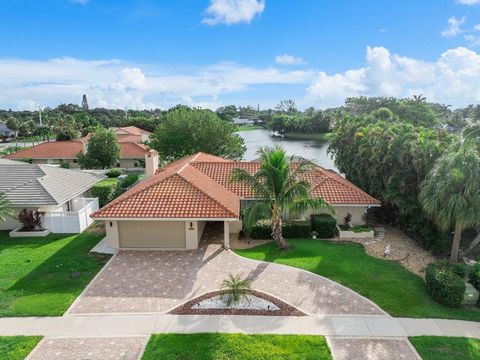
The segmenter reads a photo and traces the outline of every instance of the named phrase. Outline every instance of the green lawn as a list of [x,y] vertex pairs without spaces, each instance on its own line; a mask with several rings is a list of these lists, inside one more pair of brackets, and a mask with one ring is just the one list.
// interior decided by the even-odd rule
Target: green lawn
[[325,338],[321,336],[275,335],[255,335],[212,333],[203,333],[199,334],[170,334],[152,335],[141,360],[216,360],[262,360],[273,359],[292,360],[321,360],[332,359]]
[[240,125],[242,126],[238,126],[237,129],[238,132],[245,131],[249,131],[254,130],[263,129],[263,127],[259,125]]
[[89,251],[104,235],[85,232],[79,235],[70,235],[52,234],[44,238],[9,238],[7,232],[0,232],[0,316],[49,316],[62,315],[69,306],[106,262],[109,256],[89,253]]
[[476,339],[457,337],[445,337],[423,336],[418,337],[410,337],[409,339],[414,346],[421,357],[425,360],[469,360],[480,359],[480,340]]
[[407,317],[446,318],[480,321],[480,309],[462,308],[448,308],[437,303],[429,297],[426,292],[423,279],[407,270],[397,262],[380,259],[369,256],[361,245],[350,243],[338,243],[325,241],[301,239],[303,240],[290,240],[293,249],[283,252],[277,249],[276,244],[271,243],[247,250],[235,250],[238,254],[252,259],[261,260],[283,264],[307,270],[334,280],[354,290],[370,299],[393,316]]
[[42,338],[38,336],[12,336],[10,337],[0,337],[0,359],[5,360],[23,360],[32,350],[38,343]]

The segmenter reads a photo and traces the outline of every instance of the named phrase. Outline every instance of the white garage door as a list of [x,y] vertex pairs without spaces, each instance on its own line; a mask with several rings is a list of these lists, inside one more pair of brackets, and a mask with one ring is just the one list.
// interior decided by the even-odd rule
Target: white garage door
[[185,222],[181,221],[119,221],[119,233],[120,247],[125,248],[161,248],[182,249],[186,247]]

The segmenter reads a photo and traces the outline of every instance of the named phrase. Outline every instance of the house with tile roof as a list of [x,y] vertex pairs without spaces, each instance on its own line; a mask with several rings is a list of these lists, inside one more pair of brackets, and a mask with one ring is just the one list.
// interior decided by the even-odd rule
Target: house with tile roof
[[[79,168],[78,159],[77,154],[86,152],[88,143],[89,135],[79,139],[68,141],[63,141],[47,142],[28,148],[19,151],[6,156],[7,159],[20,160],[27,161],[33,164],[57,164],[65,162],[70,164],[70,168]],[[126,169],[140,169],[145,167],[145,159],[151,151],[147,146],[143,144],[144,138],[147,139],[150,133],[135,127],[126,127],[124,128],[113,128],[116,133],[120,146],[120,155],[118,167]]]
[[[11,203],[15,213],[18,214],[22,209],[37,210],[46,212],[41,223],[53,233],[78,233],[82,231],[92,223],[91,214],[98,210],[98,198],[91,198],[90,191],[94,184],[106,177],[90,172],[66,169],[42,164],[33,164],[5,159],[0,159],[0,193],[4,193],[6,197]],[[13,230],[22,226],[16,218],[7,218],[5,222],[0,221],[0,230]]]
[[[251,201],[255,201],[255,195],[246,184],[229,183],[231,171],[235,168],[242,168],[254,174],[260,167],[260,162],[238,162],[203,153],[198,153],[173,162],[166,166],[157,170],[155,165],[148,167],[147,178],[92,215],[94,219],[106,221],[106,240],[110,248],[151,249],[196,249],[198,245],[207,222],[223,222],[225,247],[229,246],[230,234],[237,234],[242,230],[241,210]],[[380,206],[380,202],[351,183],[335,172],[317,166],[305,176],[311,182],[311,192],[314,197],[323,198],[336,209],[336,215],[340,224],[343,220],[346,213],[352,214],[352,225],[363,224],[363,215],[369,207]]]

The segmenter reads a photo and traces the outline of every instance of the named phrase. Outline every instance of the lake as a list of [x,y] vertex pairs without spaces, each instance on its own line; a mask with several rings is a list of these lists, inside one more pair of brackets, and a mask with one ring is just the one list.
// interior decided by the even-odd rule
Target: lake
[[257,152],[260,147],[280,145],[286,149],[288,155],[296,155],[308,159],[324,168],[337,170],[333,160],[327,152],[328,146],[329,145],[328,141],[312,140],[295,140],[276,137],[272,137],[269,130],[260,129],[258,130],[242,131],[238,133],[245,141],[245,143],[247,150],[244,156],[244,160],[249,161],[258,158]]

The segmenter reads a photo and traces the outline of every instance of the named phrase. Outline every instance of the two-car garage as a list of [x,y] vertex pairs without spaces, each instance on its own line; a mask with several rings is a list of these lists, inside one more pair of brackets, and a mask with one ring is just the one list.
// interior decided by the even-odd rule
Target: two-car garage
[[182,249],[186,248],[186,240],[185,221],[118,221],[118,231],[120,248],[155,248],[178,249]]

